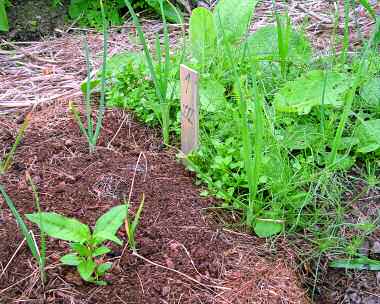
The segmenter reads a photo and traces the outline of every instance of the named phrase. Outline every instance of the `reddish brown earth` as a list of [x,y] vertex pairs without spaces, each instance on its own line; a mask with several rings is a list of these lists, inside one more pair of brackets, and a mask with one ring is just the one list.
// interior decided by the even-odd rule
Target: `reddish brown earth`
[[[43,210],[57,212],[70,217],[74,217],[93,226],[97,218],[111,207],[121,203],[123,196],[129,196],[134,179],[131,200],[132,210],[135,211],[144,193],[145,205],[137,235],[139,254],[152,261],[168,268],[180,271],[182,275],[155,265],[134,256],[125,248],[111,245],[114,251],[103,259],[115,262],[106,278],[110,284],[103,287],[91,285],[83,282],[73,269],[59,264],[59,257],[67,252],[67,243],[48,238],[47,259],[47,271],[48,279],[44,288],[40,282],[37,266],[25,244],[17,250],[23,238],[4,201],[0,200],[0,303],[160,303],[309,303],[294,271],[294,256],[283,241],[275,255],[262,241],[247,235],[230,231],[219,225],[205,209],[216,204],[216,200],[200,197],[198,188],[194,184],[194,178],[176,159],[175,152],[162,149],[161,142],[153,131],[135,122],[129,114],[116,110],[107,112],[102,133],[96,153],[89,155],[85,140],[76,124],[67,112],[67,105],[57,104],[34,113],[31,124],[19,148],[12,169],[0,180],[22,215],[35,211],[32,191],[26,182],[25,175],[30,174],[37,185]],[[18,126],[16,121],[9,116],[0,118],[0,156],[12,145]],[[38,228],[28,223],[38,240]],[[126,241],[125,231],[121,229],[118,236]]]

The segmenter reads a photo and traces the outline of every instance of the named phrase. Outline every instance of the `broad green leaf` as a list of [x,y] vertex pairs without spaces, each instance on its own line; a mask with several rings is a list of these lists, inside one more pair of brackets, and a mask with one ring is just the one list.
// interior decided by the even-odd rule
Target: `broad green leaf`
[[[90,92],[94,90],[100,83],[100,80],[91,80],[90,83]],[[82,82],[81,86],[81,90],[83,94],[86,94],[87,90],[87,80],[86,80]]]
[[90,256],[90,249],[84,245],[80,243],[74,243],[70,244],[70,247],[76,252],[80,255],[86,257]]
[[113,263],[108,262],[106,263],[105,263],[98,265],[97,269],[96,270],[97,274],[100,276],[104,275],[110,268],[111,270],[112,264]]
[[95,284],[100,286],[104,286],[108,285],[106,281],[102,280],[98,280],[94,281]]
[[42,227],[44,232],[51,237],[63,240],[82,243],[90,239],[91,235],[89,227],[75,219],[66,217],[56,213],[52,212],[42,212],[41,214],[37,213],[30,214],[26,214],[26,217],[32,222],[38,225],[41,230],[40,220],[40,216],[42,221]]
[[[279,55],[278,36],[277,26],[269,25],[259,29],[247,39],[249,54],[252,57],[261,59],[279,61],[280,59]],[[312,55],[312,50],[311,45],[307,37],[301,33],[291,30],[289,40],[289,46],[287,58],[291,63],[302,64],[310,62]]]
[[201,109],[204,111],[213,113],[219,111],[223,108],[222,105],[225,105],[226,102],[224,94],[225,90],[224,86],[217,81],[213,80],[205,80],[201,82],[199,93]]
[[82,261],[77,267],[79,273],[82,279],[86,281],[92,281],[92,277],[91,277],[94,272],[96,267],[96,263],[91,259],[87,259],[89,260]]
[[120,239],[115,236],[115,234],[105,231],[101,231],[93,235],[93,239],[95,240],[95,244],[99,244],[106,240],[110,240],[119,245],[122,245],[123,243]]
[[256,4],[258,3],[258,0],[220,0],[216,6],[213,14],[219,40],[223,36],[230,43],[235,43],[239,41],[245,34],[250,24]]
[[284,130],[279,131],[278,138],[281,143],[287,148],[291,150],[301,150],[312,147],[314,144],[318,144],[321,138],[320,129],[317,124],[294,124],[289,126]]
[[357,151],[361,153],[367,153],[379,150],[380,148],[380,119],[370,120],[364,121],[358,126],[355,132],[356,137],[359,139],[359,142]]
[[100,243],[102,241],[100,235],[107,236],[107,239],[111,241],[110,236],[114,236],[120,227],[124,222],[127,215],[127,210],[126,205],[123,204],[112,208],[104,214],[97,220],[94,231],[94,238],[95,236]]
[[211,59],[215,55],[216,41],[216,31],[213,16],[211,12],[203,7],[200,7],[193,10],[190,20],[190,28],[189,26],[190,36],[191,48],[193,56],[200,62],[203,63],[208,60],[207,58]]
[[373,108],[372,107],[376,109],[380,112],[380,77],[376,77],[378,78],[372,78],[366,82],[364,84],[360,91],[361,96],[371,108]]
[[111,248],[110,250],[109,248],[105,246],[102,246],[98,248],[92,253],[92,257],[95,257],[106,254],[110,252],[111,252]]
[[328,72],[326,86],[324,91],[325,72],[321,70],[313,70],[302,76],[294,81],[291,81],[285,84],[275,96],[274,101],[274,105],[277,111],[284,112],[294,112],[300,114],[308,114],[314,106],[319,106],[323,103],[334,107],[341,107],[343,104],[343,100],[344,94],[351,84],[350,78],[344,74],[333,72]]
[[266,237],[270,237],[279,233],[283,231],[284,227],[284,223],[275,220],[269,219],[256,219],[255,225],[254,227],[254,231],[258,236],[262,238]]
[[83,263],[83,259],[76,254],[68,254],[66,255],[65,255],[60,258],[60,262],[65,265],[74,266],[78,266],[82,261]]
[[361,258],[349,259],[338,259],[333,261],[329,263],[329,266],[335,268],[353,269],[356,270],[363,270],[380,271],[380,261],[378,260],[369,259],[368,257],[359,257]]
[[[166,0],[163,0],[163,5],[165,18],[170,22],[178,24],[182,24],[183,23],[183,19],[178,9],[177,9]],[[146,0],[147,4],[154,9],[156,13],[160,16],[161,16],[160,0]]]
[[4,0],[0,0],[0,31],[8,31],[9,29],[8,19],[6,10],[5,6],[5,2]]

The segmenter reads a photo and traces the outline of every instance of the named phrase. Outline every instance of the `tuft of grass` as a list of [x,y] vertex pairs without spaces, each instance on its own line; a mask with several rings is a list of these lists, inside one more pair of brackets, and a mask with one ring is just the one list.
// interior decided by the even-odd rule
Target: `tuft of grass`
[[[135,24],[140,42],[142,45],[150,75],[153,81],[157,98],[158,98],[159,102],[158,106],[153,109],[162,128],[162,132],[164,144],[168,146],[170,139],[170,125],[171,99],[173,99],[175,87],[173,84],[172,91],[169,93],[170,85],[170,72],[173,68],[170,58],[170,51],[168,27],[164,11],[163,0],[159,0],[160,7],[163,24],[164,39],[163,40],[163,49],[162,49],[160,40],[158,34],[156,35],[155,44],[155,51],[158,63],[156,69],[154,64],[153,55],[149,47],[140,22],[131,4],[130,0],[124,0],[132,17],[133,23]],[[180,15],[174,5],[173,8],[176,12],[179,20],[181,20]]]

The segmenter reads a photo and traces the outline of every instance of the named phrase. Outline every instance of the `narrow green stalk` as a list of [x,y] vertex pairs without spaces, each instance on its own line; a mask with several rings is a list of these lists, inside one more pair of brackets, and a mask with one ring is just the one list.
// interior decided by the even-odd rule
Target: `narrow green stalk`
[[107,64],[108,42],[108,27],[105,15],[105,13],[102,0],[100,0],[102,16],[103,26],[103,62],[102,66],[101,85],[101,90],[100,103],[98,112],[95,132],[93,138],[93,146],[95,147],[100,134],[100,131],[102,127],[102,124],[105,111],[105,88],[106,76]]
[[37,189],[31,177],[28,174],[28,180],[32,188],[32,191],[34,195],[34,198],[37,211],[40,216],[40,234],[41,242],[40,251],[39,258],[40,256],[39,262],[39,266],[41,278],[43,284],[46,283],[46,279],[47,279],[45,270],[46,262],[46,234],[44,231],[41,213],[40,202],[39,196],[37,190]]
[[[91,73],[92,69],[90,59],[90,54],[87,37],[84,40],[84,46],[86,61],[87,74],[86,91],[85,101],[86,103],[87,128],[88,137],[91,138],[93,137],[93,121],[91,113],[92,112],[91,105]],[[91,142],[90,145],[92,144]]]
[[0,185],[0,192],[2,195],[4,199],[16,221],[22,233],[26,240],[28,246],[34,258],[38,261],[39,265],[41,264],[41,258],[38,249],[34,240],[26,225],[16,207],[11,199],[6,192],[2,185]]
[[320,124],[321,132],[323,136],[323,139],[325,139],[325,114],[324,110],[326,90],[328,74],[327,70],[325,70],[325,74],[323,86],[322,96],[321,100],[320,115]]
[[130,2],[130,0],[124,0],[127,7],[132,17],[133,23],[135,24],[139,39],[143,47],[144,52],[149,70],[155,87],[157,97],[159,98],[160,102],[164,102],[164,98],[161,94],[161,92],[159,82],[154,68],[153,61],[144,33],[143,33],[141,25],[137,16]]
[[347,55],[349,47],[349,15],[350,5],[349,0],[344,0],[344,32],[343,43],[342,58],[342,62],[345,63],[347,62]]
[[25,119],[18,132],[14,143],[12,146],[11,150],[5,156],[3,161],[0,160],[0,175],[6,173],[4,172],[8,171],[13,161],[16,150],[22,139],[26,130],[29,125],[31,117],[31,114],[28,114]]
[[288,15],[288,13],[286,13],[285,18],[285,24],[284,26],[282,19],[281,21],[281,16],[276,10],[274,1],[272,0],[273,9],[275,16],[277,28],[277,36],[279,53],[281,73],[283,78],[286,79],[287,73],[288,60],[289,40],[290,32],[291,28],[290,19]]

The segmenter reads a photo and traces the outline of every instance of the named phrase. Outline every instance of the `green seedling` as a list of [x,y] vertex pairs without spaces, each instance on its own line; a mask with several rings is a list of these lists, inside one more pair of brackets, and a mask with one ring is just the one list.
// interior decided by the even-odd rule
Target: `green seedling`
[[7,172],[10,168],[12,164],[16,150],[21,141],[30,122],[31,118],[31,114],[29,113],[26,117],[19,130],[16,137],[14,144],[13,144],[11,149],[5,156],[3,160],[0,160],[0,175],[1,175]]
[[144,205],[144,199],[145,201],[144,195],[134,218],[132,219],[130,218],[129,213],[129,205],[124,197],[124,204],[126,207],[126,212],[125,225],[125,229],[127,233],[128,240],[128,244],[130,248],[133,252],[136,252],[136,241],[135,237],[138,224],[139,224],[140,218]]
[[98,256],[99,257],[112,251],[107,246],[101,245],[106,241],[111,241],[122,246],[122,241],[115,235],[127,216],[128,205],[123,204],[112,208],[98,219],[92,233],[88,226],[73,218],[69,218],[53,212],[44,212],[29,214],[26,215],[27,219],[39,226],[40,230],[44,232],[48,236],[66,241],[68,241],[71,249],[71,253],[62,256],[60,260],[62,264],[76,267],[79,274],[84,281],[90,282],[99,285],[105,285],[108,283],[100,278],[112,267],[112,263],[106,261],[105,263],[97,261]]
[[91,79],[91,74],[90,53],[87,39],[85,39],[84,46],[86,59],[87,71],[87,80],[85,88],[85,106],[87,126],[86,128],[81,119],[79,111],[73,102],[69,102],[69,109],[71,113],[73,113],[75,119],[78,124],[81,131],[85,136],[88,142],[90,154],[91,153],[95,152],[97,141],[99,137],[102,125],[105,109],[105,84],[106,80],[107,58],[108,28],[102,0],[100,0],[100,5],[102,14],[103,28],[103,60],[100,84],[100,102],[96,120],[95,131],[94,128],[94,121],[92,113],[91,98],[91,91],[93,88],[93,82]]

